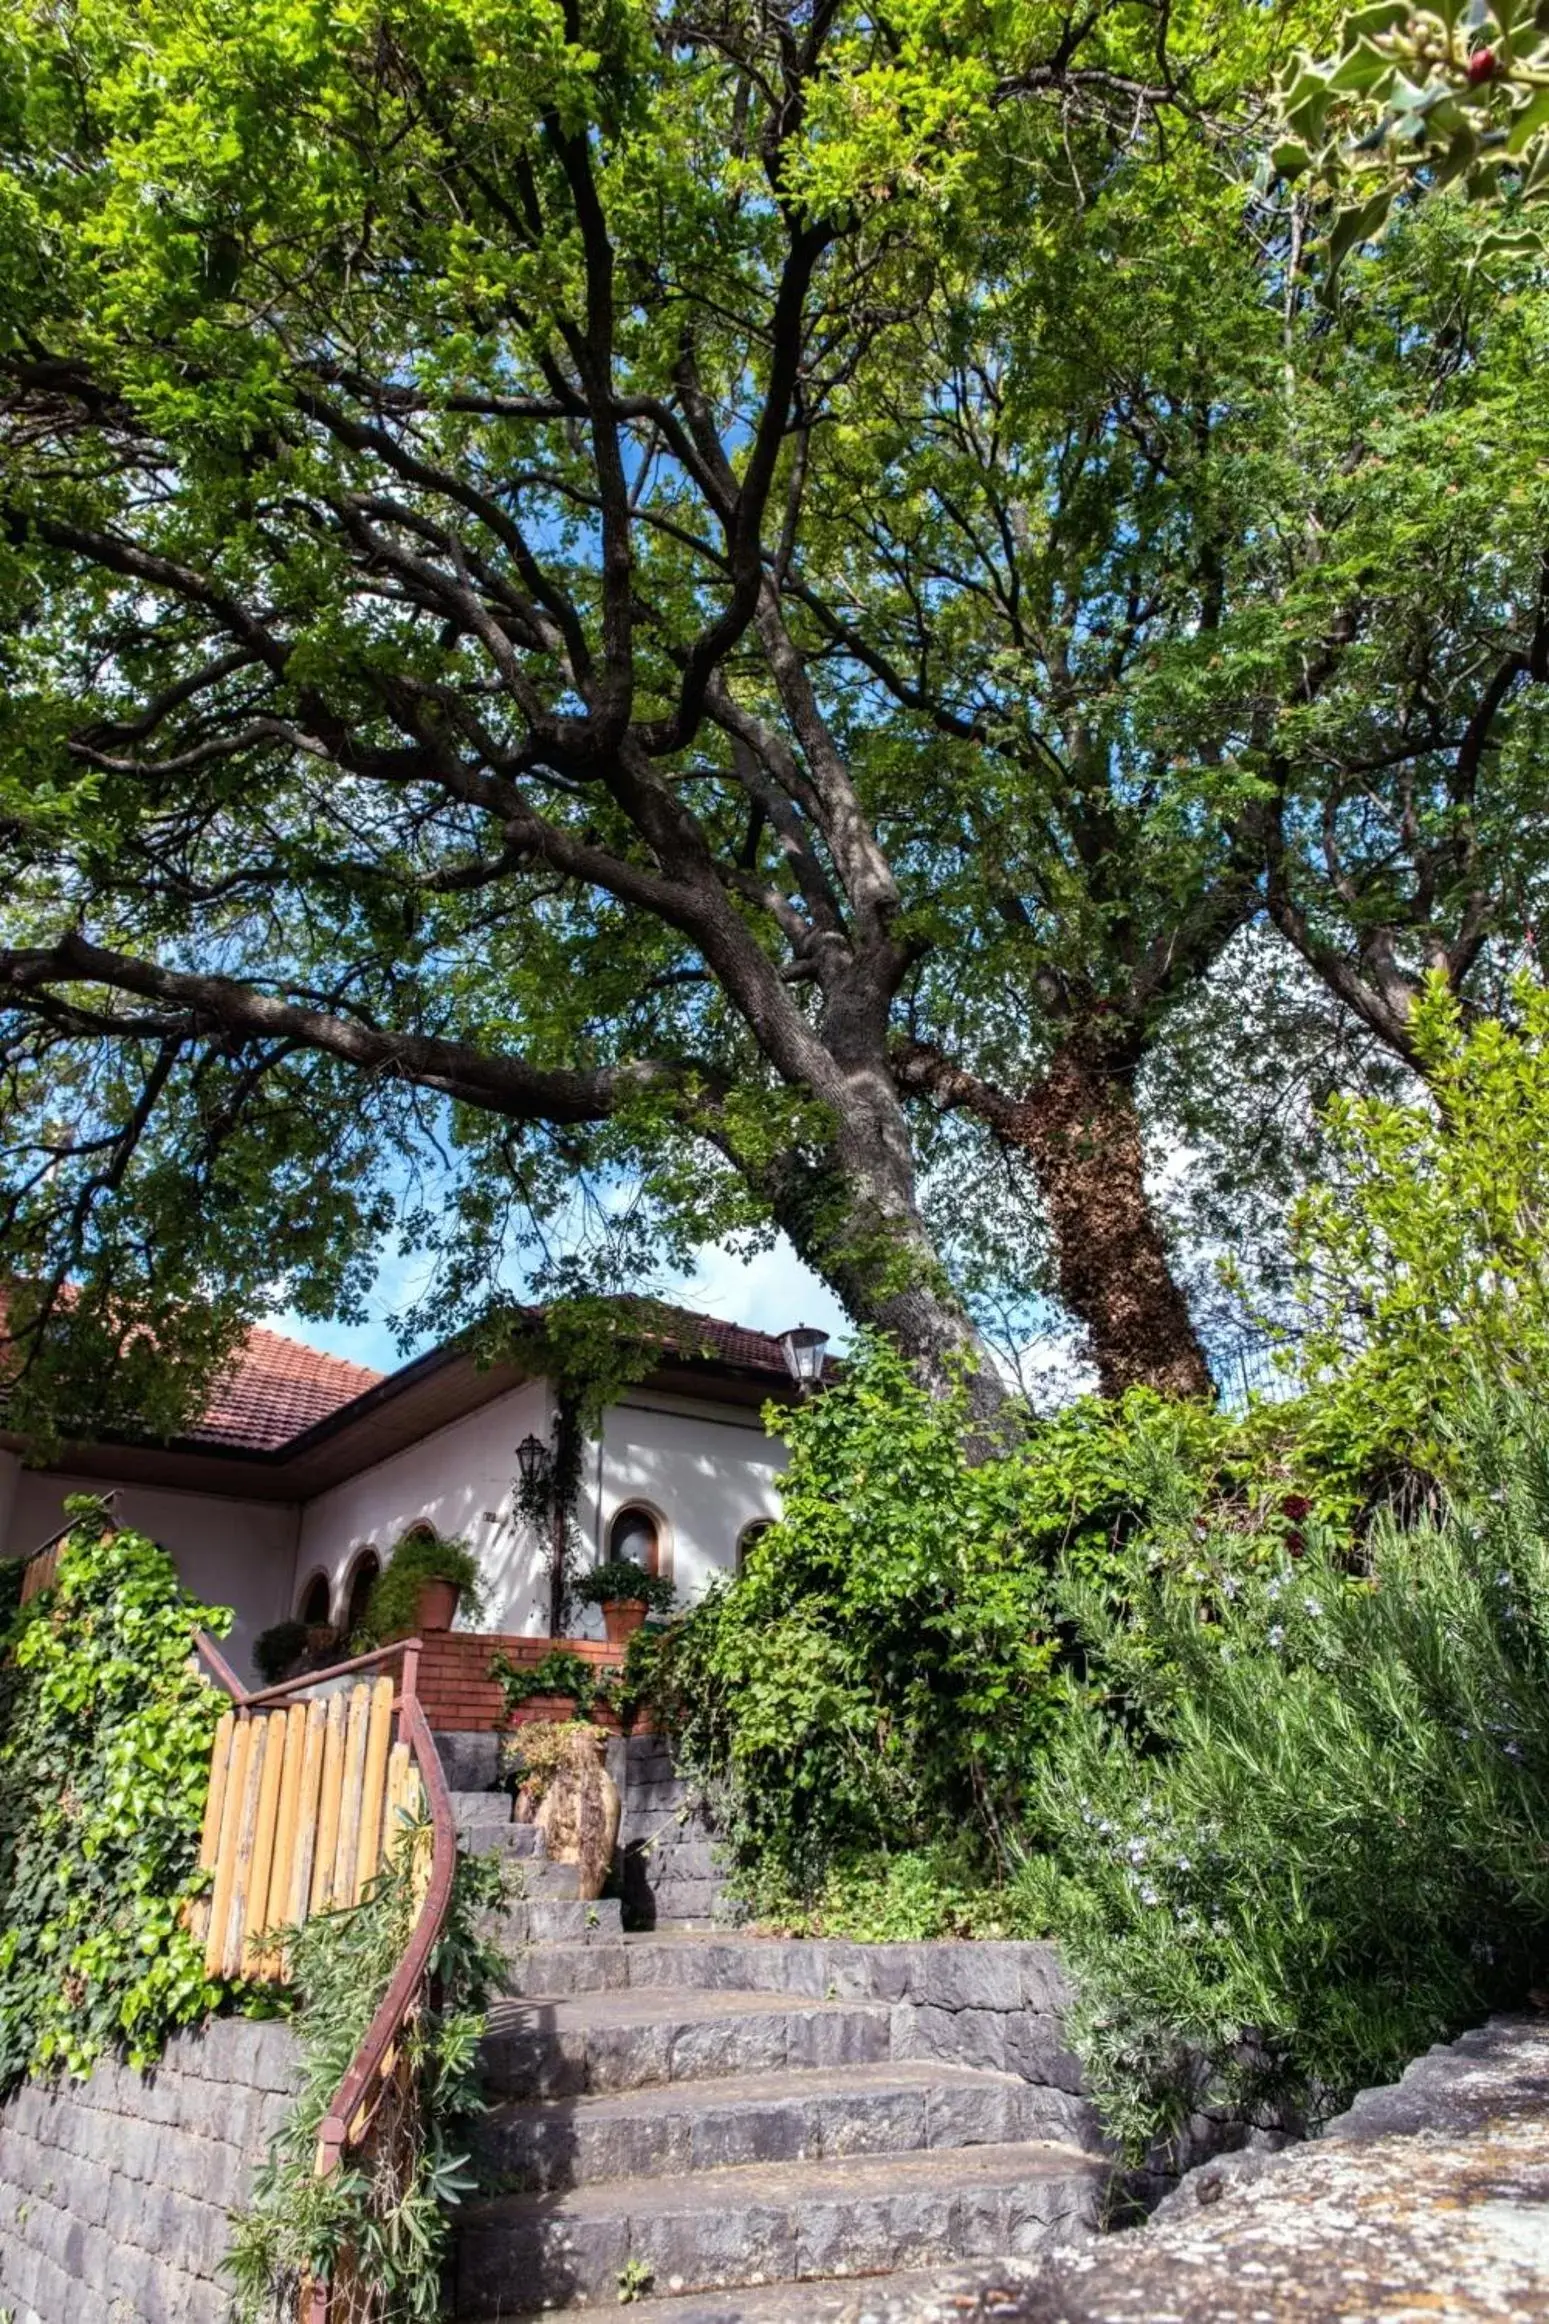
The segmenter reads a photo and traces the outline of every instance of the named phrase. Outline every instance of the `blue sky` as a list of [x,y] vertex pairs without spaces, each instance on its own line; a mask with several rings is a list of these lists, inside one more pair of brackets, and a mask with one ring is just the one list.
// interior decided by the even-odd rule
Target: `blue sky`
[[[703,1247],[692,1273],[660,1280],[649,1288],[699,1312],[774,1333],[801,1322],[828,1330],[838,1343],[848,1331],[845,1315],[831,1292],[800,1260],[783,1236],[769,1249],[745,1258],[716,1245]],[[278,1327],[308,1344],[383,1371],[390,1371],[424,1351],[425,1342],[401,1349],[393,1327],[394,1312],[412,1296],[413,1263],[397,1259],[382,1268],[370,1298],[370,1319],[360,1324],[321,1323],[287,1314],[276,1319]]]

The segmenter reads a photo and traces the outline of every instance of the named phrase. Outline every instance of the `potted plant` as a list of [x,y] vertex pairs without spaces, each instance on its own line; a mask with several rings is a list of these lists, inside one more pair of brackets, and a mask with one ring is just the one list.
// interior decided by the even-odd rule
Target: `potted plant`
[[630,1559],[612,1559],[592,1569],[575,1584],[575,1594],[583,1603],[600,1605],[608,1644],[622,1647],[652,1613],[663,1614],[671,1609],[676,1591],[670,1579],[650,1573]]
[[339,1658],[341,1642],[339,1631],[331,1624],[309,1624],[290,1618],[260,1633],[253,1642],[253,1661],[266,1686],[273,1686],[291,1678],[326,1668]]
[[463,1540],[443,1538],[426,1524],[410,1528],[396,1543],[372,1589],[365,1617],[354,1644],[377,1645],[399,1635],[449,1630],[460,1606],[476,1616],[482,1607],[481,1577],[475,1556]]

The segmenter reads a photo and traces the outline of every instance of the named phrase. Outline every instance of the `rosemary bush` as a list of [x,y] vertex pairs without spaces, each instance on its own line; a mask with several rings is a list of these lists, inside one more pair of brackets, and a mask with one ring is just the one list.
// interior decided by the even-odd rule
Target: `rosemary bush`
[[477,1916],[500,1901],[503,1877],[497,1860],[459,1856],[448,1919],[434,1967],[435,2006],[422,2009],[407,2029],[401,2076],[387,2096],[363,2157],[350,2157],[325,2180],[314,2171],[319,2126],[406,1948],[417,1908],[410,1872],[417,1846],[429,1846],[429,1827],[410,1828],[392,1863],[360,1905],[312,1919],[288,1938],[303,2080],[291,2116],[256,2175],[249,2206],[239,2217],[226,2263],[240,2324],[261,2324],[299,2314],[302,2288],[310,2278],[334,2283],[334,2314],[349,2324],[408,2324],[440,2313],[441,2274],[450,2232],[446,2214],[475,2183],[467,2168],[466,2129],[482,2105],[475,2060],[489,2000],[500,1985],[502,1958],[477,1932]]
[[1323,2120],[1364,2083],[1392,2078],[1415,2053],[1522,1994],[1549,1966],[1549,1423],[1535,1398],[1480,1386],[1447,1436],[1450,1495],[1419,1522],[1381,1515],[1357,1552],[1348,1537],[1311,1525],[1297,1553],[1264,1560],[1230,1529],[1205,1524],[1184,1555],[1153,1542],[1132,1547],[1118,1587],[1065,1577],[1062,1609],[1086,1639],[1090,1665],[1036,1770],[1020,1889],[1024,1921],[1058,1936],[1081,1991],[1074,2038],[1111,2126],[1134,2147],[1173,2128],[1208,2088],[1236,2106]]

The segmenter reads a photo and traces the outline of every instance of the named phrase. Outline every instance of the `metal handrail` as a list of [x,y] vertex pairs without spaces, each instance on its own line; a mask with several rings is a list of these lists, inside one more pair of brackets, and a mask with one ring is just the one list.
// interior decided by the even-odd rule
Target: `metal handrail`
[[418,1652],[423,1642],[417,1637],[395,1640],[388,1645],[340,1662],[332,1663],[256,1691],[249,1691],[240,1684],[207,1632],[196,1632],[196,1645],[228,1693],[245,1709],[262,1707],[348,1674]]
[[[416,1692],[421,1639],[415,1637],[257,1692],[244,1688],[206,1633],[196,1632],[197,1647],[244,1719],[263,1706],[325,1680],[402,1656],[403,1668],[396,1702],[401,1740],[407,1740],[425,1789],[432,1824],[432,1860],[429,1880],[403,1956],[319,2127],[316,2173],[322,2179],[338,2168],[351,2144],[358,2145],[375,2118],[383,2091],[372,2092],[416,2007],[442,1937],[451,1898],[457,1851],[457,1831],[448,1788],[433,1734]],[[331,2286],[325,2280],[309,2286],[305,2324],[327,2324]]]

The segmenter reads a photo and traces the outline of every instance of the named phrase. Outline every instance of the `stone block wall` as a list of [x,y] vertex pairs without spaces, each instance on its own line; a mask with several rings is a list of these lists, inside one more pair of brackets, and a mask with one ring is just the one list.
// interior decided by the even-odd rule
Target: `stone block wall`
[[677,1772],[667,1740],[646,1731],[610,1741],[607,1762],[621,1793],[620,1864],[626,1925],[641,1930],[672,1922],[710,1923],[725,1911],[725,1883],[716,1861],[713,1832]]
[[0,2314],[9,2309],[16,2324],[226,2324],[230,2290],[219,2269],[230,2239],[230,2211],[244,2202],[254,2167],[285,2117],[298,2079],[294,2037],[285,2023],[222,2020],[171,2041],[159,2066],[147,2075],[104,2060],[86,2080],[24,2084],[0,2110]]

